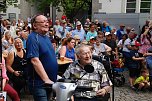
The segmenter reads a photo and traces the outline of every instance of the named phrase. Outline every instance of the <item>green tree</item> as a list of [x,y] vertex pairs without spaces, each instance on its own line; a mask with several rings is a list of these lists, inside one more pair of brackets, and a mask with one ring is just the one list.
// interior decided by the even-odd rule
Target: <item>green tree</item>
[[78,14],[80,14],[78,13],[82,10],[89,11],[90,5],[91,0],[61,0],[61,5],[63,8],[65,14],[69,17],[73,18]]
[[40,5],[37,7],[39,7],[38,9],[42,11],[44,11],[46,6],[49,6],[50,4],[54,6],[59,10],[60,10],[60,7],[63,7],[63,11],[65,15],[69,18],[73,18],[82,10],[88,11],[92,10],[89,8],[92,8],[92,3],[91,1],[93,0],[28,0],[31,1],[36,2]]

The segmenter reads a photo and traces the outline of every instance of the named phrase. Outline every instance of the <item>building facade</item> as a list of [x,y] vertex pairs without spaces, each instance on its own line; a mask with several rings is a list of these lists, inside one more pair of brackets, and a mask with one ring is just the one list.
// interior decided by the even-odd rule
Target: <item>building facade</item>
[[0,12],[1,16],[2,14],[3,19],[8,19],[13,20],[14,19],[19,20],[17,19],[27,20],[27,18],[32,16],[38,13],[37,7],[37,3],[28,2],[25,0],[12,0],[14,1],[13,4],[14,5],[8,5],[7,3],[8,8],[7,8],[6,12]]
[[13,0],[9,3],[13,3],[13,5],[8,5],[10,4],[6,2],[6,5],[9,7],[5,10],[7,11],[4,11],[0,12],[0,13],[4,19],[16,19],[17,18],[18,20],[20,13],[20,0]]
[[[94,15],[96,13],[105,13],[103,14],[112,13],[149,13],[149,18],[152,19],[152,0],[92,0],[92,15]],[[37,3],[34,3],[28,2],[25,0],[12,0],[15,1],[19,1],[15,3],[14,2],[14,6],[10,5],[7,9],[6,12],[0,12],[4,19],[16,19],[16,20],[20,18],[24,20],[28,19],[27,18],[32,16],[38,13],[37,7]],[[56,10],[56,15],[59,19],[62,16],[63,12],[57,12]],[[50,15],[48,16],[52,17],[52,7],[50,7]]]
[[128,26],[135,28],[138,34],[140,32],[141,28],[145,23],[146,20],[152,19],[152,0],[96,0],[96,2],[93,2],[92,5],[92,21],[93,21],[98,18],[99,22],[106,21],[113,27],[118,28],[120,23],[124,23],[127,27]]
[[92,16],[93,14],[98,12],[99,13],[148,13],[150,14],[150,18],[152,18],[152,0],[92,0]]

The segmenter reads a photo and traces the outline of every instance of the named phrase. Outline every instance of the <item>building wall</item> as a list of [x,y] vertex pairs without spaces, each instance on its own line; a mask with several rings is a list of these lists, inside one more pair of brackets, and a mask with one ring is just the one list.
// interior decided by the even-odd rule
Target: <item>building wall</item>
[[[93,1],[92,4],[92,13],[93,15],[95,11],[96,14],[96,12],[101,13],[126,13],[126,10],[127,0],[91,0]],[[140,13],[140,4],[141,0],[136,0],[136,8],[135,13]],[[150,14],[151,12],[151,19],[152,17],[152,0],[151,1],[151,9]]]
[[25,0],[20,0],[20,18],[24,20],[28,20],[26,19],[31,16],[31,3],[30,3]]
[[37,9],[37,3],[34,3],[28,2],[25,0],[18,0],[18,3],[16,3],[18,6],[19,7],[15,7],[11,5],[10,7],[9,5],[6,11],[6,13],[2,12],[0,12],[2,14],[3,18],[4,19],[8,19],[12,18],[18,20],[18,19],[27,20],[27,18],[32,16],[38,13],[39,13]]
[[27,20],[28,17],[31,17],[35,15],[36,14],[40,13],[37,8],[38,4],[36,2],[32,3],[34,2],[28,2],[25,0],[20,0],[21,2],[20,1],[21,8],[20,6],[21,13],[20,14],[20,18],[24,20]]
[[100,10],[99,8],[98,12],[111,13],[120,13],[123,11],[121,9],[123,0],[99,0],[99,2],[101,5]]
[[[151,6],[150,13],[140,13],[140,4],[141,0],[136,0],[136,8],[135,13],[126,13],[126,10],[127,0],[96,0],[96,2],[93,2],[92,5],[93,6],[92,13],[93,17],[92,15],[92,20],[98,19],[100,22],[105,21],[103,20],[109,21],[110,24],[117,28],[118,26],[119,28],[119,23],[123,23],[129,26],[131,26],[137,29],[139,29],[145,22],[145,20],[150,19],[152,19],[152,0],[151,1]],[[129,16],[130,18],[130,16],[133,18],[128,19]],[[137,20],[134,19],[139,19]],[[125,17],[126,15],[127,17]],[[128,23],[129,21],[129,25]]]
[[[20,9],[16,7],[15,9],[13,6],[9,6],[6,12],[6,14],[5,19],[9,19],[13,17],[13,14],[15,14],[14,17],[16,15],[15,19],[17,19],[15,20],[19,19]],[[10,16],[10,14],[11,14],[11,15]]]
[[[6,13],[0,12],[0,13],[5,16],[2,17],[5,19],[9,19],[11,16],[13,19],[13,16],[16,20],[20,18],[24,20],[28,19],[27,18],[27,17],[32,16],[38,13],[37,8],[37,3],[34,3],[32,4],[28,2],[25,1],[27,0],[18,0],[18,4],[17,2],[18,7],[11,6],[10,5],[7,9]],[[126,4],[127,0],[92,0],[92,15],[94,15],[94,13],[126,13]],[[63,13],[64,12],[56,12],[56,17],[61,18],[61,17]],[[151,3],[151,9],[149,18],[151,18],[152,20],[152,1]],[[137,5],[136,9],[136,13],[140,13],[139,6]],[[52,13],[51,12],[52,12],[51,8],[53,7],[50,7],[50,13],[50,17],[52,17]],[[137,0],[137,4],[139,1],[141,0]],[[93,17],[92,18],[93,20]]]

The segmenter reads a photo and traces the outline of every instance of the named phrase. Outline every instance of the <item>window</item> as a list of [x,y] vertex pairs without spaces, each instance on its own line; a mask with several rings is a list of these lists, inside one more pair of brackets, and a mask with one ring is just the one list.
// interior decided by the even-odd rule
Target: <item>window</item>
[[142,13],[150,13],[151,1],[152,0],[141,0],[140,11]]
[[127,8],[135,8],[136,6],[136,4],[134,3],[128,3],[127,6]]
[[126,12],[129,13],[135,13],[135,9],[126,9]]
[[136,7],[136,0],[127,0],[127,4],[126,13],[135,13]]
[[136,0],[127,0],[127,2],[136,2]]
[[150,0],[140,0],[143,1],[152,1]]
[[11,20],[16,19],[16,13],[8,13],[9,19]]

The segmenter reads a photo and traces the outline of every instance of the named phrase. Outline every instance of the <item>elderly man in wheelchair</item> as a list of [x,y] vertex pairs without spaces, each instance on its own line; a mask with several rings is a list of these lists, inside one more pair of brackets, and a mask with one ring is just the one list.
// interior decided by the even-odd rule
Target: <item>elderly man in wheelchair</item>
[[[109,91],[111,90],[112,83],[105,69],[103,64],[102,63],[92,59],[92,54],[90,49],[88,45],[78,45],[75,49],[75,50],[77,57],[77,61],[74,62],[70,64],[68,69],[66,70],[64,74],[63,73],[64,78],[71,79],[75,78],[77,81],[78,86],[74,94],[74,96],[72,100],[77,101],[108,101],[109,97],[110,99],[110,95]],[[84,67],[88,68],[85,66],[92,66],[94,69],[95,70],[91,73],[87,73],[84,69]]]

